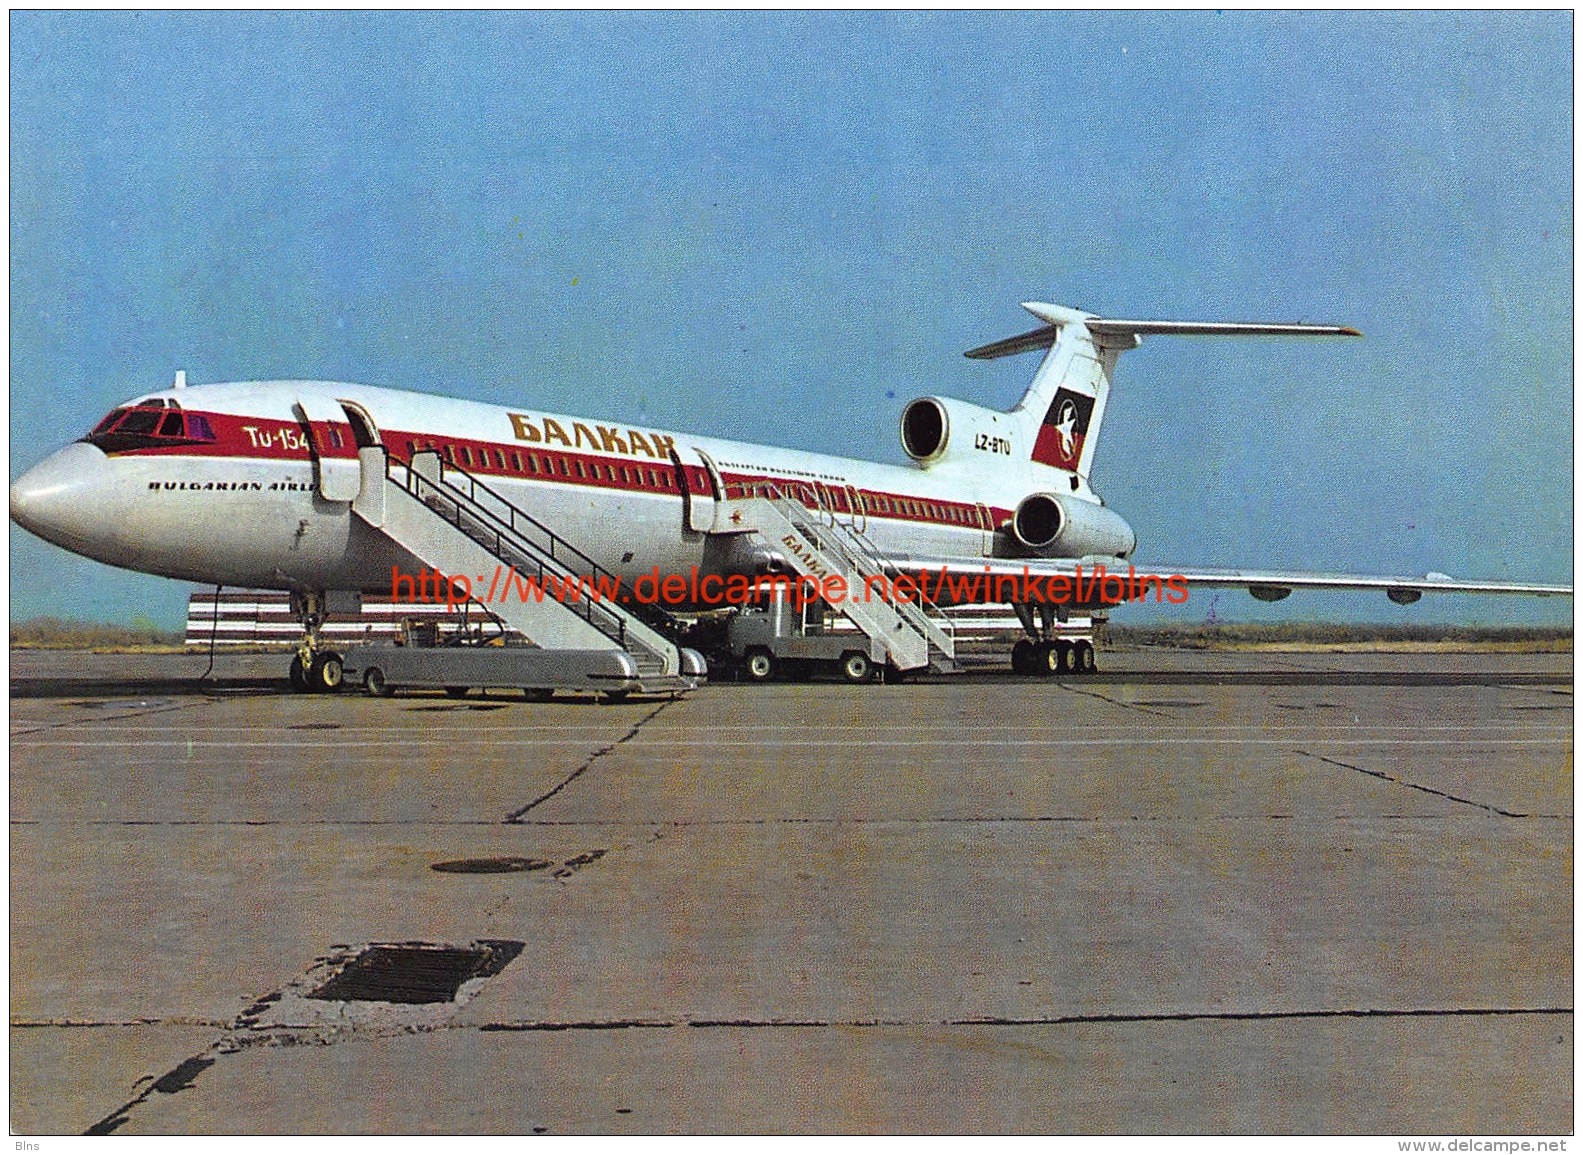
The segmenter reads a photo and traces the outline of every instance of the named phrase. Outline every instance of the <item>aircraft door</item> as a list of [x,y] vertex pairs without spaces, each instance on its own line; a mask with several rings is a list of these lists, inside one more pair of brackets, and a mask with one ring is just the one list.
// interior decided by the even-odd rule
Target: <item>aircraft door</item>
[[718,475],[717,471],[709,468],[712,464],[704,454],[700,454],[704,461],[708,485],[701,485],[696,475],[689,477],[689,469],[677,449],[672,446],[670,453],[682,499],[684,528],[694,532],[710,532],[714,527],[716,501],[724,494],[712,492],[712,487]]
[[315,397],[300,397],[293,408],[306,438],[310,457],[314,466],[316,488],[320,496],[328,501],[351,502],[358,497],[361,487],[361,468],[355,436],[346,416],[346,411],[335,403]]
[[983,532],[982,549],[982,555],[986,557],[994,556],[995,548],[994,534],[995,530],[992,514],[986,505],[980,502],[976,504],[977,517]]
[[845,487],[845,493],[851,517],[851,524],[856,533],[866,533],[866,510],[861,493],[858,488],[848,483]]
[[353,402],[342,400],[340,405],[351,428],[359,465],[359,492],[354,502],[354,509],[374,525],[381,526],[384,520],[384,503],[387,456],[376,425],[366,409]]

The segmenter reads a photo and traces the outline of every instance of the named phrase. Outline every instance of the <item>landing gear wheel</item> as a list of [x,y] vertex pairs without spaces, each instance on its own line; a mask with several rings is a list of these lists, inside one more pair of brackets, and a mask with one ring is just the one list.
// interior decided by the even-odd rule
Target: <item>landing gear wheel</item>
[[307,671],[299,654],[292,658],[289,669],[289,680],[291,688],[294,692],[301,693],[310,692],[311,688],[309,683]]
[[470,687],[462,686],[448,686],[444,688],[444,693],[449,697],[455,699],[465,698]]
[[748,681],[760,683],[772,680],[776,673],[777,664],[774,656],[769,650],[762,648],[754,648],[745,655],[744,670]]
[[552,698],[554,691],[550,688],[524,688],[523,693],[526,700],[533,702],[544,702],[548,701]]
[[1055,658],[1051,673],[1058,675],[1070,673],[1074,671],[1074,648],[1072,643],[1065,641],[1057,641],[1055,645]]
[[1011,664],[1013,673],[1021,675],[1033,674],[1037,672],[1034,666],[1035,643],[1028,639],[1024,638],[1015,643],[1011,651]]
[[376,666],[370,668],[365,672],[363,680],[364,689],[370,696],[379,697],[390,697],[393,691],[380,668]]
[[1042,676],[1052,676],[1062,672],[1063,656],[1056,643],[1044,641],[1035,644],[1030,660],[1030,672]]
[[860,651],[848,651],[839,659],[839,667],[843,678],[848,682],[856,684],[868,681],[872,673],[872,666],[869,657]]
[[343,676],[343,664],[340,655],[333,653],[321,653],[314,658],[308,673],[308,682],[312,691],[318,693],[328,693],[337,691],[342,686]]
[[1097,667],[1095,650],[1091,643],[1084,641],[1079,641],[1073,646],[1072,667],[1075,673],[1084,675],[1094,673]]

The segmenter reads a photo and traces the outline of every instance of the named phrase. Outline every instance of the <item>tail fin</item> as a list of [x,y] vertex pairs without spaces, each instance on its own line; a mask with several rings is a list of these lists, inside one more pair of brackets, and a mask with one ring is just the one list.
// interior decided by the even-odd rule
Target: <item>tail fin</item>
[[1146,321],[1105,319],[1067,307],[1029,301],[1022,306],[1046,324],[1035,330],[970,350],[968,358],[993,359],[1042,348],[1048,350],[1031,384],[1010,413],[1019,418],[1033,445],[1032,462],[1087,478],[1090,472],[1113,375],[1120,353],[1138,346],[1143,335],[1362,335],[1354,328],[1330,325],[1224,322]]

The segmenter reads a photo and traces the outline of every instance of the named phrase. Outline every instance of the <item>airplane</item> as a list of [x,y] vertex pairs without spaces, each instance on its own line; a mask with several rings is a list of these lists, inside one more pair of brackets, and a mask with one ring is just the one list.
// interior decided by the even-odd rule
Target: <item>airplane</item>
[[[911,400],[899,420],[906,465],[875,463],[614,422],[349,383],[285,380],[190,385],[179,371],[170,387],[119,404],[88,433],[27,471],[10,488],[12,520],[48,542],[112,566],[203,584],[289,591],[304,634],[289,673],[298,690],[329,690],[340,684],[342,657],[319,642],[319,626],[349,596],[391,593],[397,575],[424,571],[468,574],[506,558],[508,579],[527,570],[619,578],[629,588],[646,574],[710,576],[846,572],[856,587],[863,575],[984,575],[982,588],[934,586],[933,605],[1010,600],[1026,635],[1013,646],[1012,667],[1026,674],[1092,670],[1092,653],[1053,636],[1069,614],[1103,614],[1121,599],[1081,585],[1082,569],[1174,576],[1193,589],[1241,588],[1269,602],[1301,589],[1376,590],[1405,605],[1431,592],[1571,596],[1567,585],[1455,580],[1447,575],[1368,575],[1142,565],[1133,529],[1089,485],[1117,358],[1149,336],[1362,336],[1339,324],[1120,320],[1048,303],[1028,302],[1037,328],[966,352],[975,360],[1044,352],[1022,399],[1006,412],[938,395]],[[840,606],[877,640],[875,651],[899,677],[947,643],[904,597],[881,594],[881,608]],[[581,618],[621,645],[648,628],[613,605],[614,626],[584,603]],[[581,624],[535,621],[522,631],[542,646],[575,635]],[[1079,578],[1059,603],[1036,579]],[[700,673],[701,661],[687,650],[665,668]],[[425,515],[464,535],[451,541]]]

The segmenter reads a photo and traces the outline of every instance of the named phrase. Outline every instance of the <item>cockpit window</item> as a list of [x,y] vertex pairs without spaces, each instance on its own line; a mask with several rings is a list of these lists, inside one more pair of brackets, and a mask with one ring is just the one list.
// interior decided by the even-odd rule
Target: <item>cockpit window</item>
[[92,430],[90,437],[109,431],[127,412],[127,408],[115,408]]
[[154,434],[164,411],[147,409],[139,407],[131,410],[116,429],[123,434]]
[[199,444],[216,440],[210,423],[201,415],[184,413],[174,401],[148,401],[129,407],[117,408],[104,418],[84,440],[108,452]]

